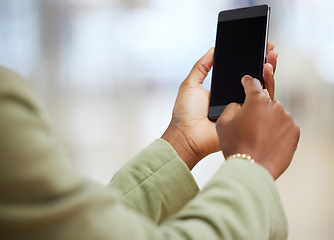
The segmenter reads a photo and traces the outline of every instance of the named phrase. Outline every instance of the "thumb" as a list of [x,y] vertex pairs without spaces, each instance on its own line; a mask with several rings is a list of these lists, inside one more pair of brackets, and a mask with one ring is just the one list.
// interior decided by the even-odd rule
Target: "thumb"
[[205,79],[213,64],[214,48],[212,48],[199,60],[198,60],[192,69],[190,73],[184,82],[184,84],[189,84],[192,86],[197,86],[195,87],[201,86]]

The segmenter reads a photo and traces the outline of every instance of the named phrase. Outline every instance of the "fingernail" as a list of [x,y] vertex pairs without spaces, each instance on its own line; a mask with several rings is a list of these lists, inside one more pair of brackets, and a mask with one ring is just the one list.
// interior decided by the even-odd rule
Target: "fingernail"
[[241,79],[241,81],[243,85],[245,81],[248,81],[254,78],[250,77],[252,76],[246,75]]
[[249,75],[246,75],[242,78],[248,79],[252,79],[253,78]]

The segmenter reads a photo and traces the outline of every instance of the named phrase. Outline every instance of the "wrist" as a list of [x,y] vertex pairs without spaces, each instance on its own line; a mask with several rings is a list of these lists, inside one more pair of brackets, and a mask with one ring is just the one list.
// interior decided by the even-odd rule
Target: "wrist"
[[174,149],[182,160],[183,160],[190,170],[201,160],[201,157],[195,152],[191,146],[190,142],[180,129],[171,124],[170,124],[165,132],[162,136],[161,138],[168,142]]
[[226,161],[230,159],[234,159],[238,158],[247,160],[251,163],[254,163],[255,161],[250,155],[246,154],[237,153],[237,154],[230,155],[230,156],[226,158]]
[[[235,159],[243,159],[248,161],[251,163],[256,163],[261,166],[268,171],[268,173],[272,176],[275,181],[279,176],[276,172],[275,168],[270,164],[270,161],[267,161],[263,159],[260,154],[257,154],[253,152],[255,151],[240,151],[243,153],[238,153],[230,155],[227,158],[226,156],[226,161],[229,161]],[[251,155],[245,154],[244,152],[250,153],[250,152],[253,154]]]

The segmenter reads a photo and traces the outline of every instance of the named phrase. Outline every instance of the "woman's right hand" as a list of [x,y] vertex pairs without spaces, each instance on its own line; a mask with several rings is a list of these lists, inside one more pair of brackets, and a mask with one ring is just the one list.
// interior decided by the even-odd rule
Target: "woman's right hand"
[[242,80],[246,96],[245,102],[242,106],[235,103],[228,105],[221,116],[217,121],[216,127],[220,142],[221,147],[225,158],[234,154],[240,153],[249,155],[259,164],[266,168],[275,180],[286,170],[290,163],[296,150],[300,135],[300,129],[294,122],[291,116],[284,109],[282,104],[277,101],[273,101],[264,93],[259,81],[249,76],[245,76]]

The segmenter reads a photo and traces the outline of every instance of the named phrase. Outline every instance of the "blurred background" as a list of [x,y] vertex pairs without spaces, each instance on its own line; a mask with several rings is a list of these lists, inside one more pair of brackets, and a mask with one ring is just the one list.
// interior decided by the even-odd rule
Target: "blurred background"
[[[276,76],[276,96],[292,115],[301,128],[301,139],[295,158],[288,170],[277,182],[289,221],[289,240],[334,239],[334,46],[334,0],[274,0],[270,1],[222,0],[23,0],[0,0],[0,64],[16,71],[23,75],[46,105],[52,117],[55,131],[74,163],[81,172],[104,184],[108,183],[115,172],[136,153],[155,139],[160,137],[168,125],[178,88],[195,63],[215,42],[217,18],[219,11],[234,8],[267,3],[272,6],[272,13],[269,39],[275,42],[279,55]],[[224,160],[220,152],[206,157],[192,172],[201,188],[207,182]],[[209,89],[211,76],[207,76],[205,88]]]

